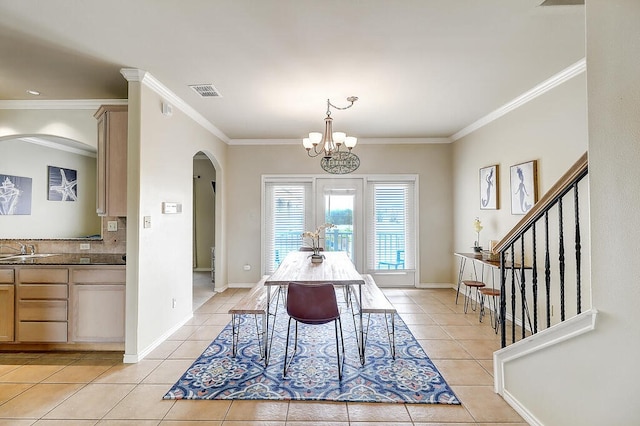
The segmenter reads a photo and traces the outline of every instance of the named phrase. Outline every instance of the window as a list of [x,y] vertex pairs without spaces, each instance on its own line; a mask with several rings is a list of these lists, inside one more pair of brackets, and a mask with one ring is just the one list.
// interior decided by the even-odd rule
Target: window
[[265,232],[264,239],[265,273],[273,273],[287,253],[298,250],[302,243],[301,233],[305,231],[310,220],[311,182],[276,182],[265,182],[264,190],[264,206]]
[[367,224],[367,270],[398,270],[415,269],[415,236],[416,232],[415,219],[415,183],[411,181],[368,182],[368,213]]

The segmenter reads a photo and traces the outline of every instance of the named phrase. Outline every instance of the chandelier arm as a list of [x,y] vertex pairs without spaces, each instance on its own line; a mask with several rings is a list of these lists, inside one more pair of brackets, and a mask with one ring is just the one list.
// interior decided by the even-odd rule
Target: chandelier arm
[[330,102],[330,99],[327,99],[327,115],[330,115],[330,111],[329,107],[332,107],[339,110],[344,110],[348,109],[353,106],[354,102],[358,100],[358,97],[354,96],[347,97],[347,101],[351,103],[348,106],[344,107],[339,107],[335,105]]

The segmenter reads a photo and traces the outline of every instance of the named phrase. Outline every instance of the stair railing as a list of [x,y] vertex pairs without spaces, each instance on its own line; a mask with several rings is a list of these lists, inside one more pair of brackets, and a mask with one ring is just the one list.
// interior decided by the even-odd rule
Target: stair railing
[[[588,156],[586,152],[551,188],[495,247],[500,256],[500,290],[499,317],[501,321],[501,347],[507,346],[507,328],[510,328],[511,343],[516,342],[516,331],[520,329],[519,338],[524,338],[552,325],[555,303],[560,302],[560,322],[565,321],[567,314],[566,299],[576,303],[575,310],[571,309],[571,313],[579,314],[582,310],[582,291],[583,259],[581,235],[581,193],[585,192],[586,180],[580,185],[588,173]],[[568,232],[573,239],[573,249],[575,260],[571,259],[569,272],[568,269],[567,252],[571,250],[564,238]],[[544,280],[544,294],[540,295],[539,280],[542,273]],[[546,319],[545,324],[539,324],[539,310],[544,311]],[[568,287],[567,279],[575,283],[575,287]],[[510,312],[507,311],[507,298],[510,299]],[[568,199],[574,205],[565,207]],[[530,308],[529,297],[533,306]]]

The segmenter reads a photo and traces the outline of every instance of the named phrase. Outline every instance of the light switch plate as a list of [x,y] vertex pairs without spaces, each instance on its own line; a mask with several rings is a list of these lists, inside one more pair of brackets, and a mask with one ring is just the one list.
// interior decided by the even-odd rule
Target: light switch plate
[[112,232],[117,231],[118,227],[117,226],[117,221],[108,221],[107,224],[107,231],[111,231]]
[[143,225],[144,228],[150,228],[151,226],[151,216],[144,216]]

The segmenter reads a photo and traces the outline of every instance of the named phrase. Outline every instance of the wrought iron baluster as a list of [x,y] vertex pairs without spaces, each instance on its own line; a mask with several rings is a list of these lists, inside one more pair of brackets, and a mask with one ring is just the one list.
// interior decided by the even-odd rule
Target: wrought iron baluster
[[536,221],[532,225],[532,251],[533,249],[532,258],[532,281],[533,303],[533,314],[534,318],[533,327],[533,334],[537,333],[538,325],[537,326],[538,316],[538,293],[537,270],[537,261],[536,226]]
[[547,322],[546,327],[549,328],[551,324],[551,313],[550,294],[551,272],[550,261],[549,238],[549,223],[548,210],[545,214],[545,279],[546,301],[546,310]]
[[578,182],[573,183],[574,193],[575,219],[575,248],[576,264],[577,306],[577,314],[581,314],[581,239],[580,230],[579,209],[579,205]]
[[516,299],[515,278],[516,274],[515,269],[515,250],[514,243],[510,244],[511,264],[511,313],[512,323],[511,327],[512,343],[515,343],[515,326],[516,312],[515,314],[516,306]]
[[565,256],[563,226],[563,199],[559,197],[558,204],[559,235],[559,263],[560,285],[560,291],[561,317],[561,321],[565,321]]
[[520,238],[521,243],[520,264],[520,293],[521,299],[521,318],[522,340],[526,337],[525,329],[526,324],[525,317],[527,311],[526,300],[526,294],[525,261],[525,234],[523,233]]
[[501,326],[501,346],[502,348],[506,347],[506,323],[505,319],[506,315],[506,273],[505,269],[506,257],[506,252],[502,251],[500,254],[500,288],[501,292],[500,297],[500,314],[499,318],[502,323]]

